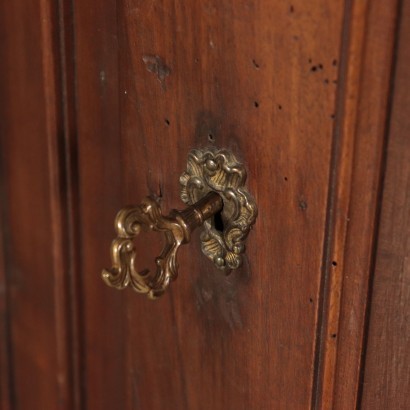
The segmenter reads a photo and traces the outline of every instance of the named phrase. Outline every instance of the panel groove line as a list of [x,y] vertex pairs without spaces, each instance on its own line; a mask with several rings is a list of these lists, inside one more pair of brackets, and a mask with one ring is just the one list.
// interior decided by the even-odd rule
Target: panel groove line
[[370,267],[367,302],[364,323],[364,329],[363,333],[361,362],[359,377],[357,406],[358,410],[362,408],[363,393],[365,376],[367,350],[368,348],[370,320],[374,283],[376,270],[377,256],[381,231],[382,203],[385,192],[389,139],[390,134],[396,83],[396,73],[398,61],[399,45],[399,39],[402,20],[403,0],[397,0],[397,6],[393,50],[392,57],[390,82],[388,94],[388,99],[386,113],[386,120],[384,141],[382,151],[382,159],[380,173],[380,180],[377,199],[377,206],[375,216],[375,220],[374,241],[372,251],[372,257]]
[[65,218],[67,253],[67,278],[68,312],[67,316],[70,347],[67,354],[71,363],[70,382],[70,387],[73,409],[85,409],[85,387],[83,370],[85,362],[84,358],[83,321],[82,315],[84,295],[81,286],[81,249],[82,245],[81,232],[81,222],[79,210],[80,199],[79,194],[78,144],[77,119],[75,41],[74,0],[58,0],[59,44],[60,74],[59,80],[61,84],[62,96],[63,135],[62,150],[62,186],[65,191]]
[[[397,11],[395,2],[388,3],[363,1],[359,2],[347,1],[345,9],[345,29],[343,35],[343,81],[340,85],[338,103],[338,120],[334,132],[336,154],[330,177],[330,185],[327,235],[323,258],[323,294],[316,353],[316,377],[312,397],[312,408],[345,408],[356,407],[358,398],[363,341],[366,317],[368,286],[371,273],[375,239],[377,234],[378,202],[381,187],[386,139],[385,134],[385,123],[388,110],[388,95],[391,70],[392,52],[394,48],[394,24]],[[358,320],[353,332],[347,327],[347,321]],[[360,271],[357,264],[352,265],[353,260],[361,260]],[[340,368],[350,376],[341,378]],[[361,285],[354,289],[352,279]],[[378,50],[374,52],[378,40],[380,44]],[[342,388],[346,393],[342,395],[338,393]],[[352,349],[351,353],[347,355],[346,349]]]

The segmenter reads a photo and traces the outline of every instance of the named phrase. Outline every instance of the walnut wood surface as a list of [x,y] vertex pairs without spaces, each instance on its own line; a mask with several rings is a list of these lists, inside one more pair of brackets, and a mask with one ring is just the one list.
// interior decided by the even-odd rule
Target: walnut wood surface
[[[397,1],[304,0],[212,1],[68,0],[14,0],[0,7],[0,79],[1,151],[1,214],[4,263],[0,262],[0,325],[6,335],[0,346],[0,402],[5,409],[261,409],[356,408],[360,403],[369,283],[373,269],[384,156],[389,91],[397,13]],[[100,277],[101,268],[109,265],[109,247],[114,235],[113,222],[117,210],[150,194],[161,197],[163,210],[181,207],[178,179],[190,150],[211,145],[230,149],[248,167],[248,189],[256,198],[260,217],[248,238],[245,266],[226,277],[201,254],[198,233],[179,255],[180,276],[161,299],[153,302],[130,291],[119,292],[105,286]],[[378,360],[378,345],[390,352],[387,339],[378,336],[388,326],[374,322],[387,291],[396,296],[399,284],[385,285],[379,267],[376,271],[367,355],[363,404],[372,403],[374,392],[384,399],[381,379],[370,373],[375,368],[390,372],[397,361]],[[383,207],[378,262],[384,241],[389,241],[389,217],[403,198],[389,178],[408,157],[397,148],[405,134],[396,133],[390,144],[384,198],[394,198]],[[137,242],[138,268],[153,267],[153,258],[161,247],[155,236]],[[385,324],[400,309],[401,304],[382,315]],[[396,379],[385,376],[393,383],[389,395],[401,388]],[[407,96],[395,93],[398,108]],[[404,322],[398,319],[392,326],[395,333]]]
[[5,225],[4,220],[4,211],[3,207],[5,202],[4,189],[3,183],[5,178],[1,178],[0,193],[1,214],[0,215],[0,297],[0,377],[0,408],[3,410],[11,410],[11,397],[10,393],[11,389],[11,379],[9,371],[11,364],[10,356],[9,329],[9,320],[7,283],[5,259],[5,249],[4,238],[5,234],[4,229]]
[[342,50],[344,63],[341,79],[337,114],[338,118],[334,134],[335,141],[329,198],[329,221],[324,263],[324,297],[318,365],[317,394],[314,405],[320,408],[347,409],[357,408],[360,398],[360,373],[365,333],[366,312],[368,301],[369,282],[373,269],[374,247],[377,231],[378,205],[385,139],[390,80],[398,3],[381,1],[361,1],[357,2],[347,2],[345,22],[344,43]]
[[406,0],[402,5],[399,26],[400,27],[397,54],[397,65],[394,80],[394,88],[388,142],[386,170],[385,174],[376,262],[370,311],[370,322],[366,354],[362,409],[410,409],[410,286],[409,274],[410,242],[409,238],[410,226],[410,140],[409,136],[410,122],[409,114],[410,106],[410,74],[409,70],[410,56],[409,44],[410,38],[410,2]]
[[2,391],[1,401],[2,409],[74,409],[75,401],[72,364],[75,353],[71,342],[70,321],[70,307],[72,299],[69,289],[69,269],[66,217],[67,188],[64,182],[64,143],[63,98],[60,80],[59,25],[59,13],[56,2],[36,0],[30,1],[0,2],[0,62],[1,203],[2,238],[5,262],[0,264],[1,274],[1,309],[7,308],[6,318],[2,310],[1,337],[7,350],[7,360],[1,363],[1,388],[7,383],[8,391]]
[[[123,408],[214,408],[305,408],[310,406],[314,374],[315,345],[333,128],[342,35],[343,2],[294,2],[292,6],[278,2],[239,3],[235,2],[148,2],[126,1],[108,4],[103,8],[90,0],[76,4],[77,35],[79,156],[83,259],[85,334],[85,382],[88,387],[87,402],[90,408],[112,408],[118,401]],[[257,200],[260,216],[249,239],[246,265],[226,279],[205,260],[199,252],[198,239],[180,254],[180,278],[158,303],[149,303],[131,292],[116,293],[96,281],[95,274],[109,262],[107,250],[113,235],[111,223],[117,209],[127,203],[137,202],[148,193],[162,196],[165,208],[180,204],[178,178],[184,167],[189,149],[211,144],[231,149],[246,165],[249,171],[249,188]],[[143,248],[139,262],[143,268],[154,254]]]

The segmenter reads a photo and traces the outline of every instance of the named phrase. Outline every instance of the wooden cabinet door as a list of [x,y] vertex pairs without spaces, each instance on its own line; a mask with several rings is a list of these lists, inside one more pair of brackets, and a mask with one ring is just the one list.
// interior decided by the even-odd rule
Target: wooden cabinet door
[[[1,345],[1,399],[4,409],[215,409],[355,409],[361,403],[369,287],[374,266],[389,96],[398,12],[396,1],[212,0],[207,1],[137,0],[15,1],[0,6],[0,33],[3,39],[1,77],[2,151],[2,282],[1,325],[6,336]],[[227,148],[244,164],[248,172],[247,187],[254,197],[260,213],[247,241],[243,266],[226,276],[202,255],[198,231],[178,255],[179,277],[162,297],[154,302],[129,290],[117,291],[104,285],[100,271],[111,264],[109,249],[115,235],[113,224],[116,212],[125,205],[139,203],[147,194],[160,198],[163,209],[181,208],[179,178],[191,149],[208,147]],[[162,243],[153,235],[137,241],[138,267],[151,267]]]

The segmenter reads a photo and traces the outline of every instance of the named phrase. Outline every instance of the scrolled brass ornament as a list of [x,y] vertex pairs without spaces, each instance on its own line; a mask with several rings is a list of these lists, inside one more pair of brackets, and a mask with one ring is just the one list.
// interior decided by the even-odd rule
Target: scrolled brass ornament
[[235,157],[232,153],[226,150],[220,150],[212,148],[201,150],[192,150],[188,157],[187,170],[180,176],[180,182],[182,186],[181,197],[184,203],[191,205],[210,192],[216,192],[222,197],[224,206],[220,214],[215,215],[220,219],[212,218],[204,222],[201,238],[203,253],[214,262],[219,269],[230,270],[238,268],[242,263],[242,255],[245,249],[245,241],[257,216],[257,209],[254,199],[246,189],[245,184],[247,175],[244,167]]
[[[130,287],[137,292],[145,294],[152,300],[162,295],[169,285],[178,275],[177,253],[181,245],[190,242],[192,231],[200,226],[204,227],[201,238],[203,252],[220,269],[228,271],[240,267],[245,246],[244,242],[257,216],[255,201],[245,188],[246,173],[244,168],[229,151],[209,148],[202,150],[193,150],[188,157],[187,169],[180,177],[182,201],[190,206],[181,211],[172,210],[169,215],[163,216],[159,202],[151,197],[145,198],[140,205],[127,207],[119,211],[115,220],[117,238],[112,242],[111,249],[112,268],[103,270],[102,277],[107,285],[119,289]],[[150,230],[163,233],[165,237],[165,246],[160,255],[155,259],[156,271],[152,272],[146,269],[137,272],[135,265],[137,256],[133,239],[144,230]]]

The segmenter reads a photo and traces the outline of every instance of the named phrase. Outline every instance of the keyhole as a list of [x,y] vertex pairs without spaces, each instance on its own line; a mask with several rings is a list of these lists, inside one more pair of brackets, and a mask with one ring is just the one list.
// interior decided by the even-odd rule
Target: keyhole
[[220,210],[219,212],[215,214],[213,220],[214,218],[214,227],[217,231],[222,233],[224,230],[224,223],[222,217],[222,213]]

